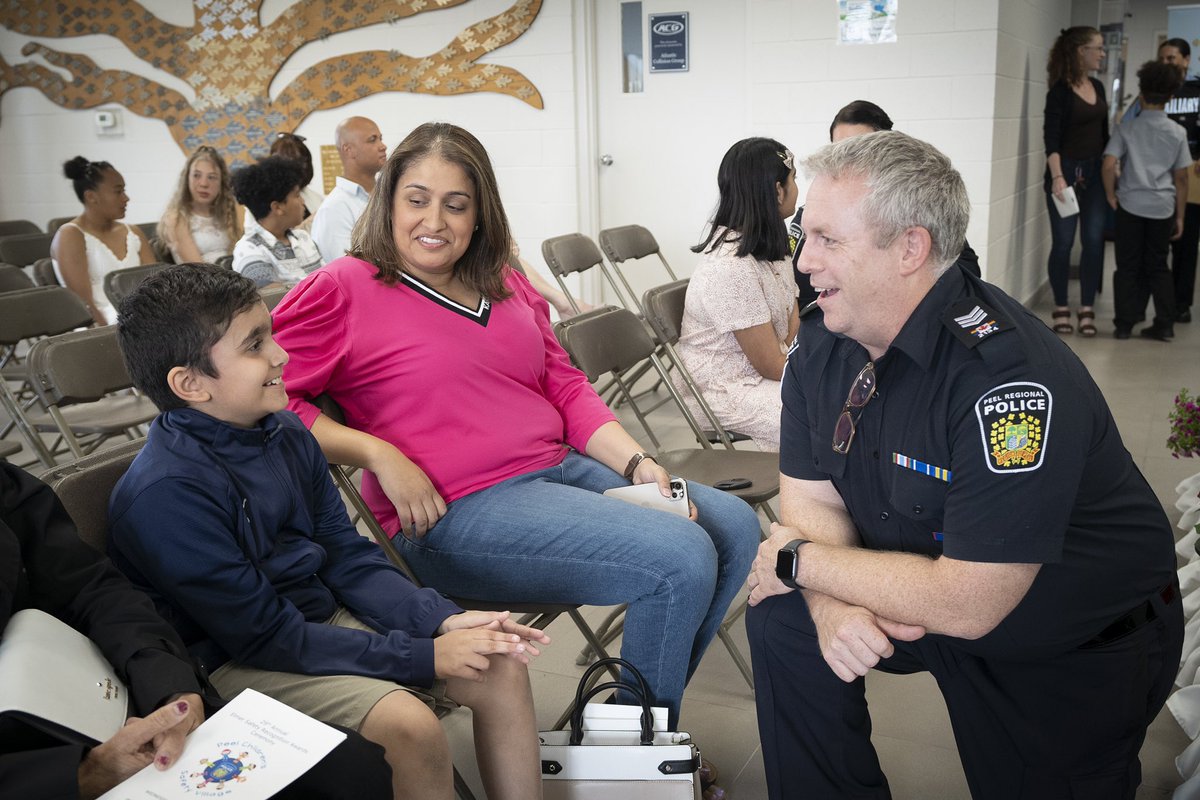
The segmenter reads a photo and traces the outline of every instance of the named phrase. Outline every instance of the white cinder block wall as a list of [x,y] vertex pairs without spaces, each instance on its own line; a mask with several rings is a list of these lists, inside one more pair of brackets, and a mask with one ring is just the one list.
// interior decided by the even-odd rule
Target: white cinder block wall
[[991,277],[989,221],[992,211],[994,112],[996,99],[997,21],[999,0],[907,0],[900,4],[896,43],[870,46],[836,44],[837,6],[832,2],[791,2],[787,0],[751,0],[751,80],[756,83],[751,123],[756,132],[772,131],[799,153],[807,153],[828,142],[829,124],[838,109],[855,98],[875,102],[891,115],[897,129],[931,142],[950,157],[964,177],[972,203],[972,216],[967,236]]
[[1046,91],[1046,63],[1049,49],[1061,29],[1070,24],[1070,1],[1062,0],[1054,3],[1037,0],[1001,0],[999,7],[995,69],[995,102],[992,126],[992,157],[987,228],[988,257],[986,277],[1021,300],[1029,300],[1046,281],[1046,262],[1049,246],[1049,225],[1042,180],[1045,164],[1042,123]]

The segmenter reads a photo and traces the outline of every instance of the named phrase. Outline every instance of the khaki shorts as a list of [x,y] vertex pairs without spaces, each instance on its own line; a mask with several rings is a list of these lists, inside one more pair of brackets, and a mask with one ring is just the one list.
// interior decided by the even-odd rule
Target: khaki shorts
[[[432,709],[440,705],[453,705],[445,698],[445,682],[437,678],[431,688],[410,687],[382,679],[350,675],[317,676],[259,669],[228,662],[210,676],[211,683],[225,699],[232,699],[245,688],[252,688],[319,720],[357,730],[373,707],[386,695],[396,691],[404,691],[417,697]],[[339,606],[338,611],[325,623],[353,629],[376,632]]]

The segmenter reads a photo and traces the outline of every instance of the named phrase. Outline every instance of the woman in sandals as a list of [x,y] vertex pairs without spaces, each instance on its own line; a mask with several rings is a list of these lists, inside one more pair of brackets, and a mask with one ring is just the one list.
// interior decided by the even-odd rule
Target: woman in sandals
[[[1105,193],[1101,177],[1101,159],[1108,136],[1108,111],[1103,84],[1088,74],[1100,69],[1105,53],[1102,35],[1092,27],[1079,26],[1062,30],[1051,49],[1048,61],[1048,90],[1044,113],[1044,144],[1047,167],[1043,178],[1051,223],[1052,243],[1048,261],[1048,270],[1055,306],[1052,316],[1052,329],[1061,335],[1074,333],[1067,296],[1070,258],[1078,222],[1082,249],[1080,268],[1080,303],[1077,314],[1079,333],[1085,336],[1095,336],[1093,301],[1101,279],[1104,250],[1103,232],[1107,213]],[[1059,214],[1054,200],[1062,200],[1067,187],[1074,188],[1080,213],[1064,217]]]

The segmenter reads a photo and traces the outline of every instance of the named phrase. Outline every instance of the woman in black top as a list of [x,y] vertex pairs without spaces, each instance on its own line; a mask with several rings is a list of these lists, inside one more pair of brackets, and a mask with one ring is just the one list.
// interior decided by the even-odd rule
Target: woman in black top
[[[1081,240],[1079,331],[1084,336],[1095,336],[1093,303],[1103,267],[1103,231],[1106,215],[1105,193],[1101,180],[1101,159],[1108,136],[1108,110],[1103,85],[1087,73],[1099,70],[1105,54],[1102,35],[1092,27],[1079,26],[1063,30],[1052,47],[1048,61],[1048,87],[1044,115],[1044,143],[1047,167],[1044,182],[1051,224],[1052,242],[1048,265],[1049,277],[1054,296],[1053,329],[1060,334],[1073,333],[1068,304],[1068,279],[1070,256],[1078,220]],[[1081,212],[1064,218],[1058,212],[1053,198],[1061,199],[1067,187],[1074,187]]]

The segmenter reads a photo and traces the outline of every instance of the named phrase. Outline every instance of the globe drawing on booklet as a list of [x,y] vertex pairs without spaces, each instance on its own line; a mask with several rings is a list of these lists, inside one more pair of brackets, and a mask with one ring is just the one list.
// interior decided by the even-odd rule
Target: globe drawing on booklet
[[[263,753],[251,745],[238,744],[231,748],[223,748],[215,759],[203,758],[198,761],[203,768],[195,772],[190,766],[181,771],[181,783],[196,790],[195,795],[203,797],[211,796],[217,797],[232,793],[227,791],[235,785],[246,782],[250,773],[258,767]],[[252,754],[258,757],[252,759]]]

